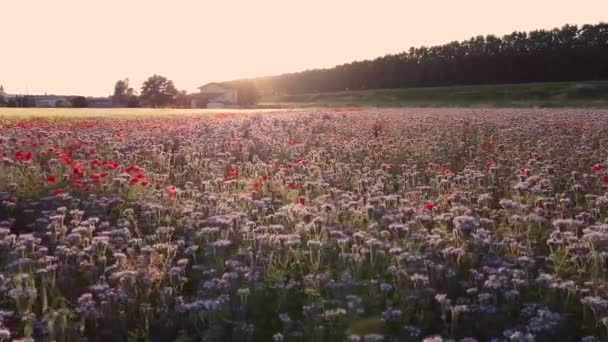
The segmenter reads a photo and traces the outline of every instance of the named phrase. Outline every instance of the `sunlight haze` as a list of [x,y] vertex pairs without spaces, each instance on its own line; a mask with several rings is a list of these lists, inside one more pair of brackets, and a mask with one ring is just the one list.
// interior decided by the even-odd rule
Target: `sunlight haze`
[[505,34],[517,30],[549,29],[567,24],[592,24],[608,20],[608,0],[583,0],[575,2],[558,0],[468,1],[282,1],[32,1],[2,1],[0,27],[3,45],[0,51],[0,82],[8,93],[111,95],[115,81],[127,77],[138,92],[142,82],[151,74],[160,74],[174,81],[177,88],[192,92],[199,86],[208,82],[277,74],[325,67],[404,51],[413,46],[440,44],[481,34]]

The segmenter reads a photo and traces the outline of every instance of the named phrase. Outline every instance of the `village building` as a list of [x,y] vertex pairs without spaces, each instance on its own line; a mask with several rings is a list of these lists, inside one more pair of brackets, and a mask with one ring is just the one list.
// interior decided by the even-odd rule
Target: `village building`
[[33,96],[33,97],[35,101],[36,107],[57,107],[57,105],[62,103],[63,102],[67,102],[69,101],[68,97],[59,95],[41,95],[35,96],[37,95]]
[[88,106],[88,107],[93,108],[109,108],[113,107],[113,102],[111,98],[109,97],[88,97],[86,98]]
[[220,108],[238,105],[238,89],[223,84],[215,83],[209,83],[198,88],[200,92],[189,95],[191,96],[191,108]]

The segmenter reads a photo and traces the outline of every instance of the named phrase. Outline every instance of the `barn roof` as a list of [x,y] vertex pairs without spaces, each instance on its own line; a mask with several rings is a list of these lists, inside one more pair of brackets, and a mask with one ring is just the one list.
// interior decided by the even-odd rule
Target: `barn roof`
[[230,89],[234,89],[233,87],[223,84],[215,82],[210,82],[212,83],[208,83],[197,88],[200,89],[201,89],[211,85],[214,85],[223,88],[227,90]]

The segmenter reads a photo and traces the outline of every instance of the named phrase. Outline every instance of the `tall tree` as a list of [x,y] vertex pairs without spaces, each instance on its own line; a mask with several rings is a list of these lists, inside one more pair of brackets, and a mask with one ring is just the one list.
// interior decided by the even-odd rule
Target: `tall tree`
[[186,90],[182,90],[178,92],[174,98],[173,105],[178,108],[186,108],[190,107],[190,98]]
[[87,99],[83,96],[77,96],[72,98],[68,101],[70,102],[72,107],[77,108],[84,108],[88,107],[88,103]]
[[112,96],[112,100],[115,105],[122,106],[128,105],[132,96],[136,96],[134,89],[129,86],[129,79],[125,77],[125,79],[117,81],[114,88],[114,93]]
[[595,25],[568,25],[551,30],[537,30],[529,32],[515,32],[500,37],[492,35],[475,37],[459,42],[452,42],[438,46],[411,48],[406,52],[395,55],[388,55],[371,60],[358,61],[341,65],[328,69],[319,69],[248,80],[237,80],[229,83],[237,83],[251,80],[262,93],[291,94],[381,88],[416,87],[498,83],[540,82],[608,79],[608,23],[600,23]]
[[163,76],[157,75],[155,74],[147,79],[142,85],[140,97],[144,104],[154,107],[163,107],[172,103],[178,92],[172,81]]

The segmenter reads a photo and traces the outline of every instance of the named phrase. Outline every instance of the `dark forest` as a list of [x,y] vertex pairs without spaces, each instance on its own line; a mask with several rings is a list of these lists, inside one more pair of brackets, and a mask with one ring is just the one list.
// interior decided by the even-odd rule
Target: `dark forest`
[[608,79],[608,23],[601,23],[594,25],[568,25],[550,30],[537,30],[529,32],[515,32],[500,37],[492,35],[474,37],[464,41],[456,41],[437,46],[412,48],[406,52],[388,55],[371,60],[358,61],[341,65],[327,69],[318,69],[253,79],[258,89],[265,93],[291,94],[386,88],[423,87],[461,85],[593,80]]

